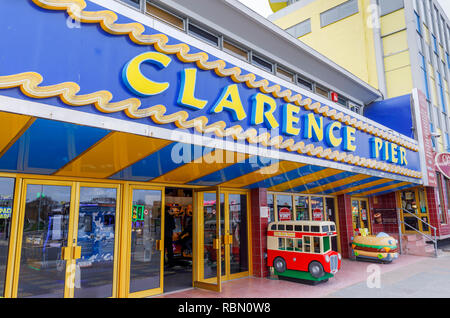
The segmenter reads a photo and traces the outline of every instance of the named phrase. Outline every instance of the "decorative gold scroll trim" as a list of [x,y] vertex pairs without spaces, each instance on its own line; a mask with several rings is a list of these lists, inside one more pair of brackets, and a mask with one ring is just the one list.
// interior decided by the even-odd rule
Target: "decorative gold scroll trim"
[[166,115],[166,109],[162,104],[140,109],[141,101],[135,97],[116,102],[111,102],[113,95],[108,91],[98,91],[90,94],[78,95],[80,89],[79,85],[73,82],[68,82],[46,86],[39,86],[44,81],[40,74],[33,72],[27,72],[14,75],[0,76],[0,89],[19,88],[28,97],[40,99],[58,97],[65,103],[72,106],[94,105],[100,111],[106,113],[112,113],[123,111],[131,118],[143,118],[150,117],[156,124],[165,124],[174,123],[177,127],[185,129],[194,128],[201,134],[214,133],[219,137],[231,136],[236,140],[245,140],[251,144],[260,144],[266,147],[272,147],[310,156],[363,167],[380,170],[415,178],[421,178],[421,173],[407,168],[357,156],[336,150],[326,149],[302,142],[296,142],[292,139],[283,140],[281,136],[271,138],[269,132],[257,136],[257,130],[253,128],[243,131],[242,127],[238,125],[226,129],[226,122],[220,121],[207,125],[209,119],[204,116],[188,120],[188,112],[182,111]]
[[72,19],[85,23],[99,23],[104,31],[116,35],[128,35],[133,42],[142,45],[153,45],[157,51],[166,54],[175,54],[182,61],[186,63],[191,63],[195,62],[200,69],[207,70],[213,70],[218,76],[225,77],[230,77],[235,83],[244,83],[251,88],[258,88],[262,93],[271,94],[276,98],[282,98],[288,103],[293,103],[306,109],[338,121],[362,131],[373,135],[402,146],[418,153],[419,149],[417,145],[376,127],[324,105],[321,105],[319,102],[313,103],[310,98],[303,99],[302,95],[298,94],[293,95],[292,91],[288,89],[282,91],[279,85],[269,86],[269,80],[263,79],[256,82],[256,76],[251,73],[241,75],[242,70],[238,67],[234,67],[226,69],[226,62],[221,60],[209,61],[209,56],[206,52],[189,53],[190,49],[189,45],[182,43],[169,45],[167,36],[163,34],[143,34],[146,28],[141,24],[136,22],[132,23],[120,24],[115,23],[119,17],[113,11],[105,10],[93,12],[89,11],[84,11],[87,5],[84,0],[31,0],[39,7],[51,10],[64,10],[69,14]]

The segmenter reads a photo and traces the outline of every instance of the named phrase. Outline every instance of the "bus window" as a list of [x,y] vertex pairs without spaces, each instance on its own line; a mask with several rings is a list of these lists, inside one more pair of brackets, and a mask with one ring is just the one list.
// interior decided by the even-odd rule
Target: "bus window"
[[278,230],[283,230],[284,232],[285,228],[285,225],[283,224],[279,224],[278,226]]
[[323,238],[323,250],[324,248],[323,252],[325,253],[329,251],[331,247],[330,241],[330,237],[328,236],[324,237]]
[[320,227],[318,226],[311,226],[311,232],[318,233],[320,232]]
[[305,232],[309,232],[310,230],[310,226],[308,225],[304,225],[303,228],[304,233]]
[[293,231],[293,225],[286,225],[286,230],[289,231]]
[[294,240],[292,239],[286,239],[286,249],[290,251],[293,251],[294,249]]
[[329,227],[327,224],[326,226],[322,226],[322,232],[328,232],[329,231]]
[[300,225],[295,225],[295,231],[300,232],[302,231],[302,226]]
[[271,230],[277,230],[277,225],[276,224],[272,224],[271,226]]
[[335,225],[330,225],[330,231],[334,232],[336,229]]
[[302,239],[297,239],[295,240],[296,242],[295,249],[296,251],[300,251],[300,253],[303,249],[302,243]]
[[310,251],[311,241],[310,243],[310,238],[309,236],[305,236],[303,237],[304,245],[304,252],[305,252],[309,253]]
[[284,250],[285,248],[285,239],[283,238],[279,238],[278,241],[278,248]]
[[313,243],[314,241],[313,247],[314,253],[320,253],[320,237],[314,237],[313,240],[314,238]]

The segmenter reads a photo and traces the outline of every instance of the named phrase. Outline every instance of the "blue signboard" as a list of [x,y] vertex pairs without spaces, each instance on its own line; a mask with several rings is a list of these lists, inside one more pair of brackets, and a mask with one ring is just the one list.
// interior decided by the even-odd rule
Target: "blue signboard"
[[[0,28],[2,36],[0,55],[0,95],[26,100],[40,101],[48,105],[169,129],[181,129],[188,132],[221,137],[230,136],[253,145],[270,144],[281,152],[322,159],[420,179],[420,166],[417,144],[366,122],[360,117],[354,117],[316,100],[313,95],[299,94],[199,49],[189,43],[185,43],[89,1],[79,0],[64,0],[2,1],[0,11]],[[67,23],[72,20],[80,23]]]

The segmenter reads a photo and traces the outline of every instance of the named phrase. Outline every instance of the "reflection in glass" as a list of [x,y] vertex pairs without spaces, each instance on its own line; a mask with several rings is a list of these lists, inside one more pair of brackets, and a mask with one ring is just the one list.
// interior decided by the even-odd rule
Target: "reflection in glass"
[[130,293],[157,288],[161,285],[160,279],[161,253],[156,247],[157,241],[161,240],[161,204],[162,196],[161,191],[153,190],[134,190],[133,195],[131,241],[130,270]]
[[58,298],[64,296],[65,278],[65,272],[66,266],[65,261],[61,259],[61,248],[67,246],[67,239],[70,208],[70,198],[71,188],[66,186],[36,185],[28,185],[27,187],[21,256],[19,281],[18,288],[18,297],[47,297]]
[[352,200],[352,217],[353,229],[355,230],[359,228],[360,228],[360,224],[359,207],[359,201],[355,200]]
[[117,193],[116,189],[80,187],[80,198],[77,245],[81,247],[81,258],[76,261],[74,298],[98,298],[111,297],[112,293],[114,260],[115,233],[116,209],[116,201]]
[[8,252],[9,246],[10,230],[13,204],[14,196],[14,178],[0,178],[0,297],[4,297],[4,289]]
[[[217,252],[214,248],[213,243],[216,236],[216,193],[203,193],[203,200],[204,234],[204,279],[215,277],[217,276]],[[221,234],[224,234],[224,194],[219,195],[221,199],[220,212]],[[225,274],[224,247],[222,243],[221,252],[221,271],[223,276]]]
[[268,194],[267,197],[267,203],[269,210],[269,217],[268,221],[269,223],[275,221],[274,212],[274,195],[272,194]]
[[247,230],[247,199],[246,195],[236,194],[229,194],[228,198],[229,206],[229,233],[232,237],[232,243],[230,246],[230,274],[243,272],[248,270],[248,253]]
[[304,196],[297,196],[299,197],[295,197],[296,209],[296,220],[310,220],[309,211],[309,206],[308,197]]
[[369,225],[367,203],[366,201],[360,201],[360,216],[363,223],[364,228],[369,228]]
[[311,197],[310,201],[311,205],[312,215],[312,219],[315,221],[324,221],[325,219],[324,212],[324,208],[323,197]]
[[277,203],[278,221],[288,221],[293,220],[292,198],[292,196],[288,195],[278,195],[276,197],[277,199]]

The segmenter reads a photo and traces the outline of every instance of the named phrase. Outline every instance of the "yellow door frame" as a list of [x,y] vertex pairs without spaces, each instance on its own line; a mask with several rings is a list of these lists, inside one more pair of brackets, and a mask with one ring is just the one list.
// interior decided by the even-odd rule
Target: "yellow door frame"
[[372,233],[371,214],[369,206],[369,202],[368,198],[364,197],[351,197],[351,201],[353,204],[353,201],[358,201],[358,210],[360,227],[358,228],[363,228],[365,227],[364,224],[362,217],[361,210],[361,202],[365,202],[366,204],[366,215],[368,227],[367,226],[369,233]]
[[[121,246],[120,250],[122,254],[121,261],[121,272],[119,288],[120,292],[120,297],[133,298],[140,298],[147,297],[163,293],[164,281],[164,224],[165,220],[164,216],[165,198],[165,194],[164,187],[158,187],[146,185],[130,184],[124,188],[125,196],[123,202],[123,215],[121,219],[122,229]],[[130,276],[131,264],[130,253],[131,253],[130,246],[131,242],[132,216],[133,190],[138,190],[161,191],[161,215],[160,232],[161,236],[157,243],[157,248],[160,252],[160,269],[159,274],[160,286],[156,288],[130,293],[129,289],[130,283]]]
[[[11,221],[11,228],[5,281],[4,298],[17,298],[21,250],[22,242],[26,195],[26,188],[27,184],[51,185],[62,185],[71,187],[71,197],[68,244],[70,248],[77,248],[72,240],[76,239],[78,227],[78,213],[80,187],[94,187],[117,188],[116,215],[116,231],[113,288],[113,297],[145,297],[163,293],[163,270],[161,270],[161,288],[157,290],[150,290],[130,294],[128,290],[129,282],[129,260],[128,254],[129,250],[128,223],[131,219],[129,213],[132,196],[131,189],[137,188],[142,189],[161,189],[164,204],[164,191],[168,184],[148,182],[136,182],[78,177],[65,177],[49,175],[32,175],[17,173],[0,173],[0,177],[11,178],[15,179],[13,210]],[[229,215],[228,194],[241,194],[246,195],[247,203],[247,217],[248,271],[223,276],[221,279],[228,280],[244,277],[252,275],[252,250],[251,207],[250,190],[225,187],[221,189],[226,201],[224,205],[225,221]],[[74,283],[68,284],[69,280],[73,282],[74,276],[73,270],[76,260],[67,260],[66,269],[66,280],[65,297],[73,297],[75,291],[67,286],[74,286]],[[187,188],[194,190],[205,189],[205,187],[180,184],[171,184],[170,187]],[[199,276],[199,268],[200,264],[197,260],[197,266],[193,266],[193,282],[195,275]],[[164,248],[163,236],[159,247]],[[197,244],[192,244],[194,250]],[[163,232],[164,222],[161,226]],[[198,230],[194,225],[194,231]],[[162,258],[165,253],[162,251]]]
[[[416,216],[420,219],[425,216],[427,217],[427,223],[430,224],[429,209],[427,196],[427,192],[426,188],[422,188],[425,194],[424,198],[425,200],[425,204],[426,212],[424,213],[421,212],[421,205],[420,207],[421,202],[418,191],[419,191],[419,187],[415,187],[406,190],[398,191],[397,194],[397,202],[399,207],[401,207],[401,213],[400,213],[402,224],[402,232],[406,234],[413,234],[417,233],[404,225],[404,220],[405,214],[408,218],[408,215],[403,211],[402,200],[402,192],[408,191],[414,193],[414,197],[416,204],[416,208],[417,212]],[[426,231],[423,230],[423,223],[420,221],[418,221],[418,230],[423,233],[432,233],[430,228]]]

